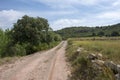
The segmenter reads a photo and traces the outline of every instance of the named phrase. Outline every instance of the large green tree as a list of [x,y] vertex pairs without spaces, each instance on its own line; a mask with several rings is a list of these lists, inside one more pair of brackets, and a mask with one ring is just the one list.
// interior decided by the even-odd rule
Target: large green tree
[[30,54],[40,50],[47,49],[52,47],[57,44],[56,40],[57,41],[61,40],[61,38],[58,34],[54,33],[52,29],[49,26],[47,19],[39,17],[30,17],[26,15],[24,16],[15,23],[14,26],[11,30],[8,30],[5,32],[0,29],[0,38],[1,42],[0,49],[0,57],[13,56],[19,55],[22,56]]
[[115,31],[114,30],[111,34],[111,36],[119,36],[119,32]]
[[23,43],[27,43],[25,42],[29,43],[28,42],[34,45],[36,45],[43,41],[45,41],[45,38],[49,28],[49,25],[47,20],[43,18],[38,17],[36,18],[30,17],[26,15],[21,18],[23,19],[19,19],[17,22],[17,23],[14,24],[14,28],[12,30],[12,38],[15,44],[16,43],[21,43],[19,44]]
[[29,54],[35,52],[33,51],[37,51],[36,50],[35,46],[36,47],[43,43],[46,43],[47,41],[46,37],[47,37],[50,27],[49,26],[47,19],[42,18],[38,17],[36,18],[27,16],[26,14],[25,16],[24,16],[15,23],[13,29],[11,31],[11,36],[13,45],[17,44],[24,45],[25,48],[27,53]]

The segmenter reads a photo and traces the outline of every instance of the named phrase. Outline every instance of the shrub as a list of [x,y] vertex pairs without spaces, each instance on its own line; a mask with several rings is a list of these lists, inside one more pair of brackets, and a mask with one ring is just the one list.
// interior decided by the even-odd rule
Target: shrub
[[0,29],[0,58],[1,56],[4,52],[7,45],[10,40],[8,36],[5,31],[4,31]]
[[5,50],[3,54],[0,56],[4,57],[11,56],[9,57],[16,56],[22,56],[26,55],[26,51],[24,46],[19,44],[14,44],[16,45],[8,45]]
[[48,49],[48,47],[47,43],[41,43],[43,44],[39,44],[36,48],[38,50],[43,50]]
[[119,36],[119,32],[115,31],[114,30],[111,34],[111,36]]

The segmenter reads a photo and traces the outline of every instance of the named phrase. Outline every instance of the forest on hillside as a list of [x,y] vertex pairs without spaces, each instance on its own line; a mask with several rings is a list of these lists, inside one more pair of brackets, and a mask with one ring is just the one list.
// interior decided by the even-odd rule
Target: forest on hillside
[[83,27],[85,26],[73,27],[65,28],[60,30],[54,31],[59,34],[64,38],[62,39],[71,38],[75,37],[73,38],[82,37],[88,37],[99,36],[100,37],[105,36],[109,37],[114,36],[120,36],[120,23],[118,24],[106,26],[102,26],[92,27]]

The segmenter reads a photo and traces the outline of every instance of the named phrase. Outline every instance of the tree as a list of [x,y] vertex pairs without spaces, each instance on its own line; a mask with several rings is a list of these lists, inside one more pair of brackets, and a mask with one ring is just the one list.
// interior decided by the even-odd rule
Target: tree
[[99,35],[100,37],[105,35],[105,33],[101,31],[98,33],[98,37]]
[[[35,17],[30,17],[26,15],[24,16],[15,23],[13,28],[10,30],[6,30],[4,33],[4,31],[0,29],[0,42],[1,40],[0,49],[0,57],[13,56],[18,56],[16,55],[22,56],[30,54],[35,52],[41,50],[45,49],[50,48],[53,46],[55,46],[55,44],[58,39],[57,37],[55,40],[55,35],[56,35],[49,26],[47,19],[46,19],[39,17],[33,18]],[[52,43],[53,42],[55,43]]]
[[16,43],[17,44],[23,45],[24,43],[26,50],[27,54],[28,54],[32,53],[36,51],[35,47],[41,44],[41,43],[45,43],[47,42],[46,37],[48,36],[46,36],[48,33],[49,28],[50,28],[47,20],[43,18],[38,17],[36,18],[30,17],[26,15],[21,18],[23,19],[19,19],[17,22],[17,23],[14,24],[14,27],[11,31],[11,36],[13,45],[14,43],[13,47]]
[[111,36],[119,36],[119,32],[115,31],[114,30],[111,34]]
[[92,36],[96,36],[96,33],[94,32],[93,31]]
[[49,27],[48,21],[46,19],[38,17],[36,18],[30,17],[26,15],[21,18],[23,19],[19,19],[17,22],[17,23],[14,24],[14,28],[12,30],[12,38],[15,44],[16,43],[20,43],[20,44],[24,43],[28,43],[28,42],[34,45],[36,45],[40,43],[40,42],[44,40],[43,38],[45,38],[45,34],[43,34],[43,29],[46,33],[47,34]]

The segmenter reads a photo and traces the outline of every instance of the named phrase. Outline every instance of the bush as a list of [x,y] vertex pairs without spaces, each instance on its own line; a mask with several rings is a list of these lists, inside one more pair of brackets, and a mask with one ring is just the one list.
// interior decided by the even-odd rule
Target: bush
[[0,58],[1,56],[4,52],[7,45],[10,40],[7,34],[6,35],[6,31],[5,33],[4,31],[0,29]]
[[22,56],[26,55],[26,51],[24,46],[23,45],[15,44],[16,45],[12,47],[11,52],[13,52],[13,54],[17,55]]
[[48,48],[48,47],[47,43],[41,43],[43,44],[39,44],[36,48],[38,51],[41,50],[49,49]]
[[37,51],[44,50],[52,48],[60,43],[58,42],[52,42],[48,44],[46,43],[42,43],[35,47],[34,47]]
[[111,34],[111,36],[119,36],[119,32],[115,31],[114,30]]
[[55,41],[57,42],[51,42],[48,46],[49,48],[53,48],[55,46],[59,44],[59,41]]
[[26,55],[32,54],[33,53],[37,51],[38,50],[34,47],[36,46],[29,43],[23,43],[23,45],[26,51]]
[[5,50],[3,54],[0,56],[5,57],[11,56],[9,57],[18,56],[22,56],[26,55],[26,50],[24,46],[19,44],[14,44],[16,45],[8,45]]

